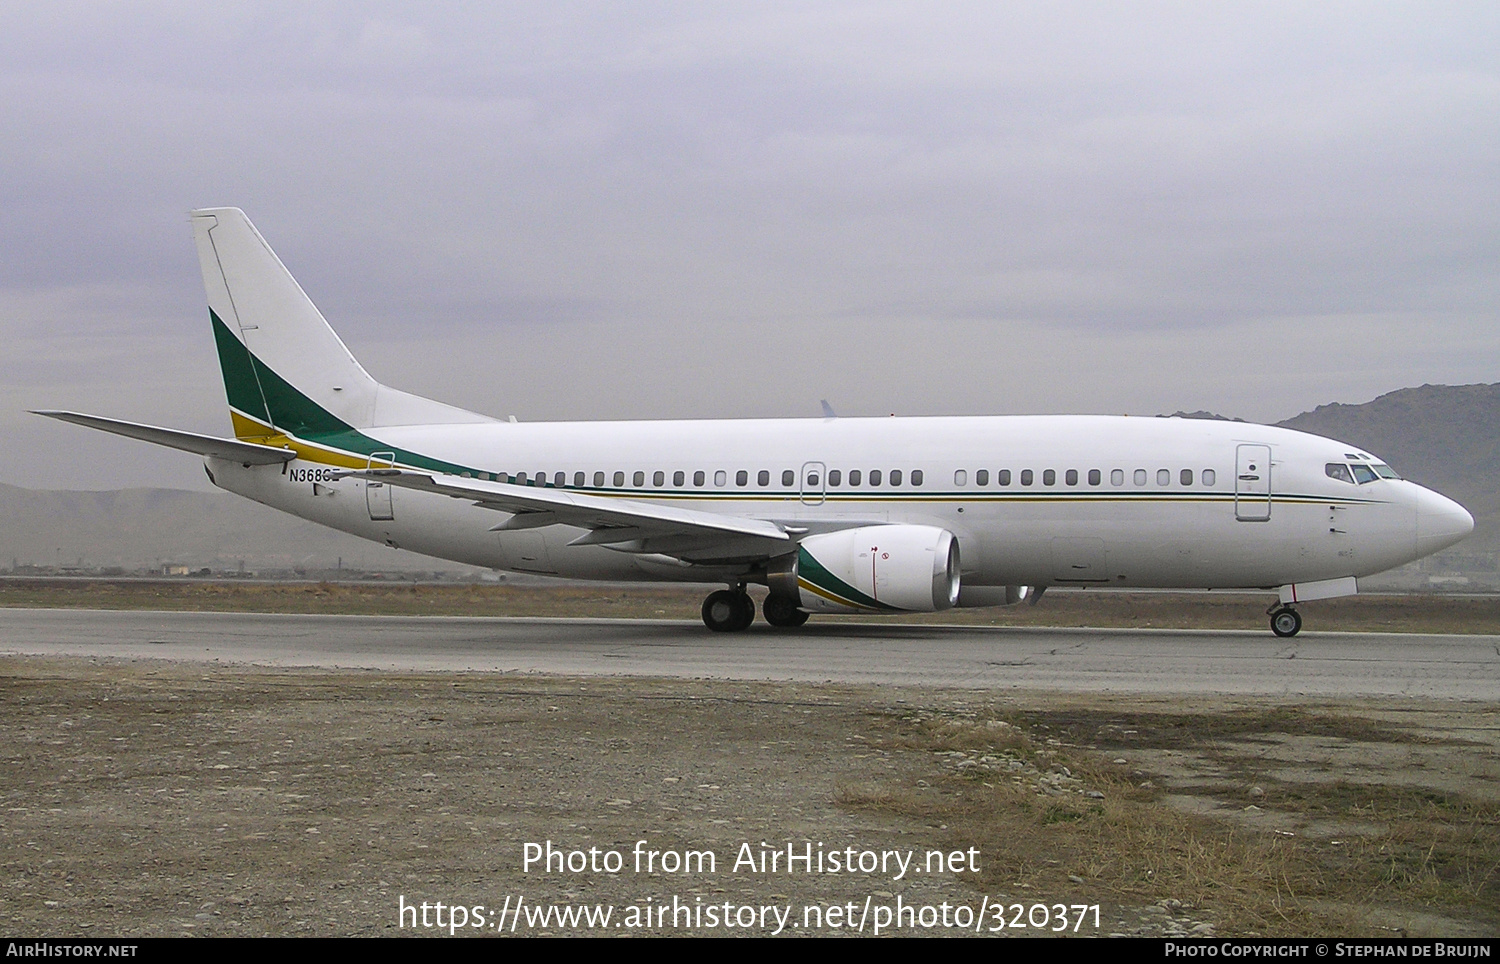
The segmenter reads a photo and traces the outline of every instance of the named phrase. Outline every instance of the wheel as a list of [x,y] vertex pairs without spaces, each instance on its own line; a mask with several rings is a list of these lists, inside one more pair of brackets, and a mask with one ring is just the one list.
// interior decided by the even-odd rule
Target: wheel
[[794,628],[803,625],[809,619],[809,614],[797,608],[795,604],[776,596],[769,596],[762,602],[762,611],[767,623],[775,627],[788,628]]
[[735,604],[737,608],[737,616],[734,628],[735,632],[746,630],[754,623],[756,610],[754,601],[746,592],[740,591],[735,593]]
[[1291,637],[1297,635],[1302,626],[1302,618],[1297,611],[1288,607],[1284,607],[1276,610],[1271,616],[1271,628],[1274,634],[1279,637]]
[[711,630],[718,632],[731,632],[742,631],[750,626],[754,618],[754,603],[747,593],[725,590],[719,590],[709,595],[703,604],[702,615],[705,625]]

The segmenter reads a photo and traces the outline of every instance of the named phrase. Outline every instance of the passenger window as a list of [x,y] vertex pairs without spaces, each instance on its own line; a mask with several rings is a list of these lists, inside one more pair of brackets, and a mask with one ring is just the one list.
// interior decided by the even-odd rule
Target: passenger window
[[1193,471],[1190,469],[1182,469],[1180,472],[1180,482],[1182,486],[1191,486],[1193,483]]
[[957,486],[965,486],[967,483],[967,472],[963,469],[957,469],[954,473],[954,484]]
[[748,485],[748,471],[743,469],[736,472],[736,485],[742,487]]
[[714,477],[714,483],[716,487],[724,487],[727,483],[727,474],[725,470],[716,470]]
[[[842,478],[842,474],[841,470],[830,470],[827,477],[828,485],[834,487],[840,486]],[[784,476],[787,485],[792,484],[790,477],[792,474],[789,470]]]
[[645,480],[645,475],[643,471],[637,471],[633,473],[632,480],[633,486],[638,487],[644,486]]
[[869,484],[872,486],[879,486],[881,483],[881,479],[882,475],[881,470],[871,470],[869,474]]
[[1110,478],[1111,485],[1119,487],[1124,485],[1124,470],[1117,468],[1111,471]]
[[851,470],[849,474],[849,484],[852,486],[858,486],[861,484],[862,476],[861,470]]
[[585,473],[581,471],[574,472],[573,485],[575,487],[583,487],[585,484]]
[[593,476],[593,485],[596,487],[603,487],[605,483],[605,473],[602,471],[596,471]]
[[537,472],[534,477],[535,481],[534,484],[539,487],[547,485],[547,473],[543,471],[541,472]]
[[1079,479],[1079,472],[1075,469],[1070,469],[1065,471],[1065,481],[1068,486],[1077,486]]
[[702,487],[705,483],[705,473],[700,470],[694,472],[693,479],[693,485],[696,487]]
[[769,470],[758,470],[757,477],[757,485],[764,487],[770,485],[770,475]]
[[524,472],[520,472],[514,479],[515,483],[523,485],[527,484],[528,475]]
[[683,486],[685,482],[685,472],[680,470],[674,472],[672,485],[679,488]]
[[989,470],[985,469],[976,470],[975,477],[975,483],[979,486],[985,486],[989,484]]
[[1156,477],[1157,486],[1170,486],[1171,474],[1169,469],[1158,469]]
[[[788,469],[783,471],[781,484],[785,487],[791,487],[795,482],[795,471]],[[833,480],[835,473],[830,473],[830,483],[837,484]]]
[[557,472],[554,476],[553,484],[557,487],[563,487],[566,483],[566,472]]
[[1044,470],[1042,479],[1045,486],[1054,486],[1056,483],[1056,474],[1054,469],[1048,469]]
[[1011,471],[1007,469],[1003,470],[1000,470],[998,474],[998,481],[1000,486],[1009,486],[1011,483]]
[[1093,469],[1088,471],[1088,484],[1091,486],[1097,486],[1101,484],[1102,479],[1100,470],[1097,469]]
[[1020,472],[1020,483],[1024,486],[1032,486],[1034,477],[1033,470],[1027,469]]
[[1135,486],[1145,486],[1148,481],[1148,477],[1147,470],[1137,468],[1133,474],[1133,481]]
[[1212,469],[1204,469],[1201,474],[1201,480],[1203,485],[1208,486],[1213,486],[1216,482],[1216,472]]
[[892,470],[889,475],[889,484],[893,486],[899,486],[902,481],[902,471],[898,469],[899,470]]
[[658,470],[653,473],[653,486],[659,487],[665,485],[665,475],[663,471]]
[[814,472],[810,472],[807,476],[807,484],[810,489],[816,489],[820,483],[820,477],[818,473]]
[[613,475],[612,482],[614,487],[623,487],[625,483],[625,475],[623,471],[616,471]]
[[920,486],[923,484],[924,476],[923,470],[918,469],[911,472],[911,484],[914,486]]

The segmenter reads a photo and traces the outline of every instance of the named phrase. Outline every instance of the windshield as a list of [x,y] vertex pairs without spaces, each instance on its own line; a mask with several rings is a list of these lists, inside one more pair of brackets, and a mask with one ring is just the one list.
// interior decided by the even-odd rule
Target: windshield
[[1379,478],[1394,479],[1401,478],[1388,465],[1377,463],[1351,462],[1353,463],[1331,462],[1325,465],[1325,474],[1330,478],[1351,484],[1364,484],[1375,481]]

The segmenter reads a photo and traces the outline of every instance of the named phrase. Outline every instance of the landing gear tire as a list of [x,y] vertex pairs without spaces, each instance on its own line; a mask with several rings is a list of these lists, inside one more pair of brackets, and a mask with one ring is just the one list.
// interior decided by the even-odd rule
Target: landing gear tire
[[1278,609],[1271,613],[1270,623],[1273,633],[1278,637],[1292,637],[1297,635],[1302,627],[1302,618],[1296,610],[1288,607]]
[[728,590],[719,590],[709,595],[703,604],[702,615],[705,625],[711,630],[717,632],[736,632],[746,630],[753,622],[755,611],[754,602],[747,593]]
[[762,611],[766,622],[775,627],[784,628],[796,628],[806,623],[809,618],[809,614],[797,608],[795,604],[776,596],[769,596],[762,602]]

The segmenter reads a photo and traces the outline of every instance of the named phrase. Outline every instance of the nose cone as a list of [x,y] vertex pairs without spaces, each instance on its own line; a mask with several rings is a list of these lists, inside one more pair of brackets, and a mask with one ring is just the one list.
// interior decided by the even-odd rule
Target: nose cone
[[1417,532],[1416,549],[1419,557],[1431,554],[1459,542],[1473,531],[1474,523],[1472,515],[1456,502],[1428,489],[1417,487]]

